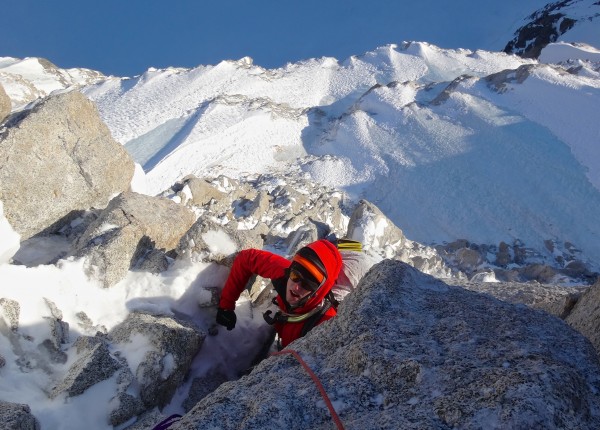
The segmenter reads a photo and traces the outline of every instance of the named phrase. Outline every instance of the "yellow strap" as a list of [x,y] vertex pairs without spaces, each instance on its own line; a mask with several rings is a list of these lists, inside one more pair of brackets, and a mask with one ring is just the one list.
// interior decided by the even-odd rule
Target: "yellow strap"
[[347,239],[339,239],[337,242],[337,248],[340,250],[362,252],[362,246],[361,242],[353,240]]

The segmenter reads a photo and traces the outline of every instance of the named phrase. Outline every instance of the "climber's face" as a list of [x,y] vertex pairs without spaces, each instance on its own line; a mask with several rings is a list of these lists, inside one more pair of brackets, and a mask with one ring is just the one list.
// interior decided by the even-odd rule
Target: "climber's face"
[[308,283],[302,277],[298,272],[292,270],[288,279],[287,283],[286,296],[286,300],[292,307],[297,305],[307,296],[312,292]]

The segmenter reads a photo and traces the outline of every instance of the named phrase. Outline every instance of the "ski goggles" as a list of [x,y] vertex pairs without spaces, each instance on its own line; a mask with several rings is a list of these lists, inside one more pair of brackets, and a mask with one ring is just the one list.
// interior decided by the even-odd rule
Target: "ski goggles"
[[323,283],[324,281],[320,283],[316,282],[317,281],[308,280],[301,275],[297,270],[290,270],[289,279],[294,283],[300,284],[301,288],[308,291],[313,292],[317,291]]

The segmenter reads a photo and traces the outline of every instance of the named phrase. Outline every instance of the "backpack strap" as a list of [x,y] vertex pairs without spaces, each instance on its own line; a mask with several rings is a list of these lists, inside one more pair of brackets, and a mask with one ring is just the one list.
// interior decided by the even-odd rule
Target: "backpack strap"
[[326,295],[325,299],[337,310],[338,307],[340,303],[335,297],[335,296],[332,290]]
[[304,336],[317,325],[326,312],[332,307],[332,304],[328,299],[324,304],[319,310],[319,311],[309,317],[304,324],[300,333],[300,337]]

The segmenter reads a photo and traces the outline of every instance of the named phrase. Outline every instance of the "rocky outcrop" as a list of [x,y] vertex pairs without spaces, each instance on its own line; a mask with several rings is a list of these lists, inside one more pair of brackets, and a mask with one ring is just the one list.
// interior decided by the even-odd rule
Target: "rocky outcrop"
[[135,408],[131,410],[130,405],[137,405],[136,398],[129,396],[128,403],[122,400],[127,393],[127,389],[131,386],[135,387],[144,410],[149,410],[156,406],[162,408],[170,401],[177,388],[183,381],[191,365],[193,359],[200,349],[204,341],[206,334],[195,328],[169,317],[163,316],[155,316],[137,312],[131,314],[125,321],[113,329],[109,334],[114,349],[119,350],[124,357],[131,357],[129,364],[136,363],[135,367],[130,369],[134,377],[129,384],[123,384],[119,394],[121,399],[119,409],[112,412],[112,419],[113,425],[117,425],[134,416],[140,411]]
[[274,248],[282,249],[284,254],[292,254],[302,243],[331,235],[344,236],[346,232],[347,217],[340,193],[336,191],[311,182],[289,177],[289,183],[280,185],[280,178],[269,175],[262,175],[258,178],[246,179],[234,179],[222,176],[212,179],[201,179],[191,176],[166,191],[162,195],[175,195],[181,203],[192,208],[199,216],[195,225],[182,240],[177,249],[178,255],[197,255],[210,261],[225,262],[232,250],[209,250],[202,236],[208,233],[220,232],[227,233],[234,243],[228,248],[261,247],[267,245]]
[[572,311],[566,319],[568,324],[583,334],[591,341],[600,357],[600,277],[599,280],[586,291],[577,302]]
[[98,338],[92,338],[80,337],[74,345],[78,356],[76,361],[70,368],[66,376],[63,381],[52,389],[50,397],[54,398],[64,393],[69,397],[73,397],[82,394],[90,387],[111,377],[122,365],[116,359],[111,356],[107,343]]
[[[181,238],[195,221],[195,215],[184,206],[162,197],[151,197],[127,191],[115,197],[77,240],[74,245],[74,254],[86,258],[90,273],[95,273],[106,288],[112,286],[126,275],[127,271],[140,265],[147,259],[160,260],[166,258],[165,253],[176,248]],[[160,269],[160,261],[153,261],[152,266]],[[157,256],[156,249],[163,252]]]
[[[417,271],[405,263],[387,260],[371,269],[355,292],[342,303],[338,317],[320,326],[289,346],[300,354],[318,376],[347,429],[447,428],[530,428],[563,429],[598,428],[600,424],[600,366],[590,342],[559,319],[545,313],[501,302],[487,296],[451,286]],[[235,384],[226,383],[198,403],[182,420],[171,427],[175,430],[217,427],[223,429],[290,428],[300,423],[306,428],[328,428],[334,423],[316,387],[293,357],[284,355],[267,359]]]
[[2,424],[2,428],[6,430],[40,430],[40,425],[38,421],[31,413],[30,407],[28,405],[12,403],[4,401],[0,401],[0,421]]
[[365,200],[361,200],[354,210],[348,224],[347,237],[361,242],[367,248],[380,249],[384,250],[391,249],[393,255],[396,248],[401,248],[405,240],[403,232],[395,225],[373,204]]
[[213,221],[208,217],[200,217],[182,238],[176,250],[179,255],[188,255],[192,258],[199,260],[211,261],[230,266],[236,253],[243,249],[252,248],[262,249],[264,242],[259,234],[252,230],[239,230],[235,228],[235,223],[229,223],[224,226]]
[[361,200],[354,208],[349,220],[345,237],[360,241],[367,252],[375,253],[384,258],[394,258],[407,263],[421,271],[441,278],[464,277],[461,273],[448,267],[436,249],[408,240],[404,235],[401,229],[394,224],[377,206],[366,200]]
[[[448,244],[435,246],[436,256],[441,259],[449,266],[472,281],[483,281],[515,283],[537,282],[541,284],[556,284],[569,278],[573,282],[577,281],[584,285],[588,285],[594,282],[598,274],[590,270],[585,263],[579,260],[578,250],[567,242],[558,244],[552,241],[547,241],[546,246],[553,257],[544,256],[539,252],[525,246],[521,241],[517,240],[511,245],[501,241],[499,245],[474,244],[464,239],[460,239]],[[426,273],[435,274],[429,268],[413,265]],[[454,273],[453,278],[458,277]]]
[[0,123],[2,123],[6,117],[11,113],[12,107],[11,101],[6,92],[3,86],[0,83]]
[[221,201],[225,200],[227,197],[227,193],[219,189],[216,185],[205,179],[202,179],[192,175],[192,176],[185,177],[180,185],[181,189],[177,192],[182,200],[182,203],[191,206],[202,206],[214,203],[216,204]]
[[109,405],[107,418],[113,426],[121,425],[128,420],[158,406],[162,408],[170,401],[177,388],[183,381],[190,368],[193,359],[200,349],[206,335],[195,327],[167,316],[157,316],[135,312],[111,331],[109,335],[83,336],[77,339],[71,347],[75,358],[73,363],[62,380],[49,390],[50,398],[79,396],[95,385],[114,377],[116,384],[116,391]]
[[[532,14],[526,19],[529,21],[515,32],[515,37],[504,47],[504,52],[511,54],[516,54],[522,57],[529,58],[538,58],[543,48],[550,43],[555,42],[562,35],[570,30],[577,25],[578,20],[584,21],[598,19],[600,12],[597,7],[594,12],[594,6],[590,4],[588,17],[581,16],[582,8],[574,16],[569,9],[570,6],[578,2],[573,0],[563,0],[556,2],[550,3]],[[596,1],[595,6],[599,5]]]
[[12,117],[4,134],[0,136],[0,199],[4,203],[4,216],[24,240],[42,232],[51,232],[73,218],[81,211],[105,207],[112,196],[128,189],[134,170],[133,162],[125,150],[112,138],[107,126],[101,121],[94,104],[78,92],[74,91],[47,98],[16,118]]

